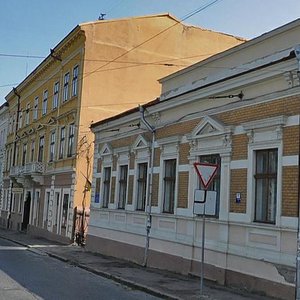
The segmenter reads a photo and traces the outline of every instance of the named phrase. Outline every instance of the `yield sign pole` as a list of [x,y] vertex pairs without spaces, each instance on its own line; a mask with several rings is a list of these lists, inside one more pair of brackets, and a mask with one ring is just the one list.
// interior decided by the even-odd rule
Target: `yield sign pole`
[[201,262],[200,291],[200,296],[204,295],[203,294],[204,269],[204,262],[205,230],[205,210],[206,202],[207,190],[209,186],[214,178],[216,174],[218,169],[218,165],[217,164],[213,164],[196,162],[195,161],[194,166],[202,184],[204,188],[204,203],[202,219],[203,219],[202,234],[202,245]]

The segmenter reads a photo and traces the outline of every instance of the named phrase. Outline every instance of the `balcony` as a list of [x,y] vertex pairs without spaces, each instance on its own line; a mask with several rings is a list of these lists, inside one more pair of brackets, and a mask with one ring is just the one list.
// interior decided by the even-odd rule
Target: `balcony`
[[10,176],[16,177],[17,176],[29,175],[36,174],[42,174],[44,171],[44,164],[40,162],[33,162],[29,163],[24,165],[26,166],[14,166],[10,168]]
[[10,172],[9,174],[10,176],[15,177],[22,176],[24,172],[24,166],[13,166],[10,168]]
[[10,168],[10,177],[12,177],[19,183],[23,185],[28,185],[31,181],[35,182],[39,184],[43,184],[43,176],[42,176],[44,172],[44,164],[40,162],[30,162],[32,163],[28,163],[23,166],[14,166]]
[[23,174],[24,172],[24,175],[38,174],[42,174],[44,171],[44,164],[40,162],[30,162],[32,163],[25,164]]

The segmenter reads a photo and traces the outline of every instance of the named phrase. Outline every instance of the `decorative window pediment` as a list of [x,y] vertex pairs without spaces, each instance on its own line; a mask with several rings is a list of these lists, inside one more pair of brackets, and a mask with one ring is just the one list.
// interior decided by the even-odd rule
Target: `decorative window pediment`
[[212,117],[207,116],[202,119],[202,120],[195,128],[192,132],[190,137],[193,139],[197,138],[206,137],[214,135],[218,135],[230,132],[230,128],[226,127],[223,123],[212,118]]
[[[203,153],[203,151],[207,152],[211,151],[212,153],[231,152],[232,132],[232,128],[223,124],[223,123],[209,116],[205,116],[201,121],[194,129],[190,135],[187,135],[187,139],[190,144],[191,150],[190,154],[194,153],[195,155],[199,152]],[[205,141],[203,144],[203,140]]]
[[44,127],[44,125],[40,124],[39,123],[36,129],[38,131],[43,129]]
[[34,133],[35,129],[34,131],[34,128],[30,128],[32,129],[29,129],[28,133],[29,135]]
[[110,145],[106,143],[102,148],[101,147],[100,154],[101,156],[112,155],[112,150]]
[[133,150],[145,149],[145,148],[149,147],[149,142],[141,135],[139,135],[133,144],[132,147]]
[[56,119],[52,117],[48,120],[48,124],[50,125],[55,123],[56,121]]
[[28,135],[26,131],[24,131],[21,136],[21,138],[24,138],[28,136],[26,135]]

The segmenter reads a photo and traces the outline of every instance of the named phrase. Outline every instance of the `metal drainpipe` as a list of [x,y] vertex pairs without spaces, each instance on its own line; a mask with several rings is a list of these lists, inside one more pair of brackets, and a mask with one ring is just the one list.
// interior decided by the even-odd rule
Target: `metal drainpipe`
[[141,119],[143,123],[152,134],[151,156],[150,163],[150,167],[149,186],[149,190],[147,199],[146,204],[147,222],[146,223],[146,236],[145,247],[144,258],[143,267],[147,266],[148,254],[149,250],[150,236],[150,232],[152,224],[152,218],[151,211],[152,201],[153,179],[154,157],[155,132],[155,128],[150,124],[148,122],[145,118],[144,113],[144,108],[141,106],[139,106],[140,113],[141,115]]
[[[18,97],[17,104],[16,125],[15,123],[15,137],[13,151],[13,166],[15,166],[16,157],[16,153],[17,139],[16,139],[19,123],[20,104],[20,100],[21,96],[18,93],[16,88],[13,88],[13,90],[14,94]],[[7,226],[8,230],[10,226],[11,213],[12,209],[12,200],[13,194],[12,190],[13,186],[13,182],[12,181],[11,190],[10,201],[8,218],[7,221]]]
[[[296,300],[300,300],[300,115],[299,113],[298,122],[299,122],[298,127],[299,130],[298,135],[298,219],[297,240],[297,246],[296,265],[296,289],[295,293],[296,297]],[[300,81],[300,45],[298,45],[294,47],[294,51],[298,62],[298,69],[297,74]]]

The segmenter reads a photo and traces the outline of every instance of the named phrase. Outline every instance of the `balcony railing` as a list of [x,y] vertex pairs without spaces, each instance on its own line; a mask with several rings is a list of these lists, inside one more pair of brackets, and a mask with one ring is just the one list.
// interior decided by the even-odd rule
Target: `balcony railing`
[[35,173],[42,174],[44,171],[44,164],[40,162],[31,162],[33,163],[29,163],[25,165],[24,173],[26,174],[30,174],[34,173],[37,174]]
[[10,168],[10,176],[18,176],[36,174],[42,174],[44,171],[44,164],[40,162],[33,162],[25,164],[25,166],[14,166]]

